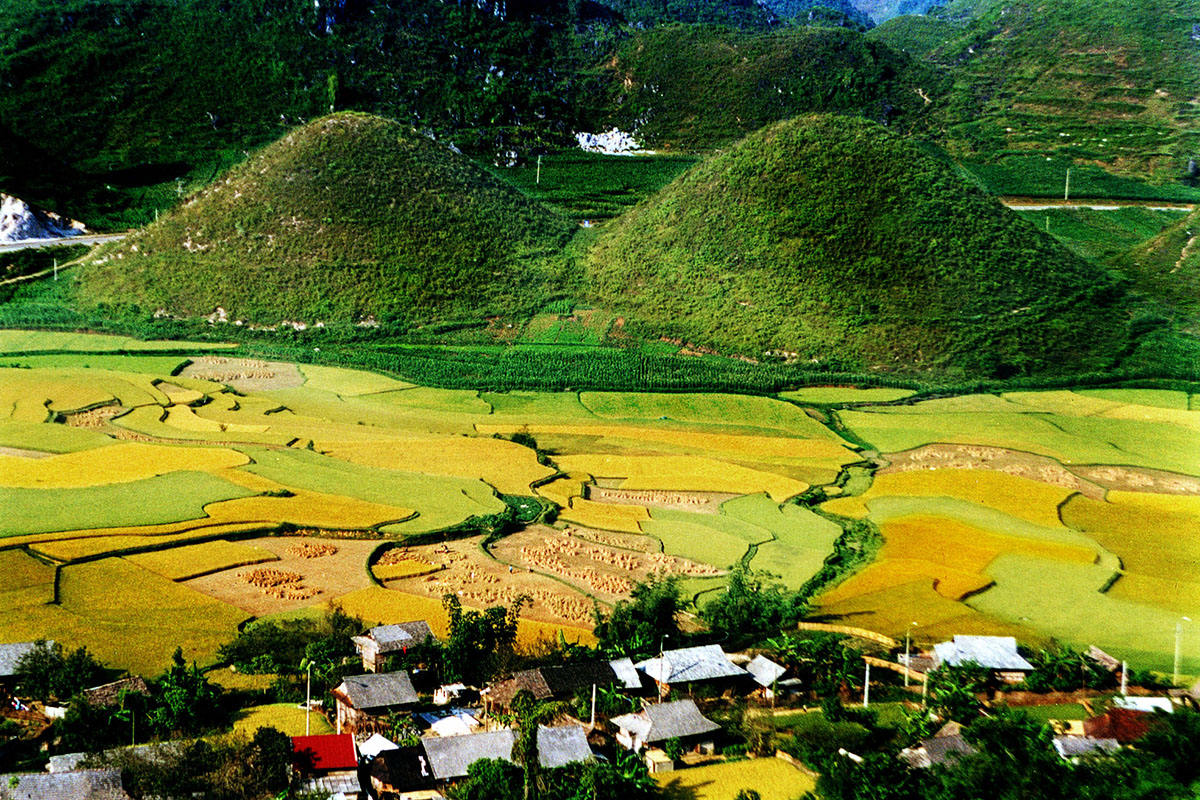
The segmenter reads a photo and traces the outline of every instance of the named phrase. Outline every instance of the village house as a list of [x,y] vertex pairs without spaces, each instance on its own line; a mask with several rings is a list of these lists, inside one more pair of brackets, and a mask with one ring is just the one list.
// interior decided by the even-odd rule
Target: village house
[[1094,754],[1110,754],[1120,749],[1120,744],[1116,739],[1108,738],[1089,738],[1077,736],[1054,736],[1053,743],[1055,750],[1062,759],[1071,762],[1078,762],[1081,758]]
[[952,721],[947,723],[931,737],[922,741],[918,745],[900,750],[899,757],[914,768],[922,769],[937,766],[951,765],[958,759],[976,752],[975,748],[970,745],[962,735],[962,725]]
[[130,676],[117,681],[84,690],[83,697],[92,707],[111,707],[120,703],[122,693],[146,696],[150,695],[149,687],[141,676]]
[[123,787],[120,769],[91,769],[54,773],[8,774],[0,775],[0,800],[132,800]]
[[774,698],[778,682],[788,670],[781,665],[760,654],[750,661],[745,669],[753,678],[764,698],[769,700]]
[[[622,678],[613,666],[613,662],[600,661],[586,662],[576,662],[521,671],[509,678],[490,685],[482,695],[486,708],[491,711],[508,709],[519,691],[529,691],[536,700],[570,700],[581,690],[590,691],[593,686],[604,688],[618,683],[624,688],[628,687],[632,665],[627,658],[630,668],[621,670],[627,674]],[[632,678],[640,689],[640,681],[634,672]]]
[[[431,773],[438,784],[445,785],[465,777],[471,764],[480,759],[496,759],[512,761],[512,751],[518,740],[518,732],[509,729],[448,737],[429,737],[421,740]],[[548,727],[544,726],[538,728],[538,750],[540,767],[551,769],[561,767],[571,763],[591,760],[593,756],[583,726],[578,723]]]
[[673,687],[703,683],[720,687],[732,687],[750,682],[750,673],[733,663],[718,645],[705,645],[665,651],[657,657],[638,662],[635,666],[638,671],[648,677],[657,687],[660,695],[665,695]]
[[611,723],[618,728],[615,739],[626,749],[636,752],[646,747],[660,747],[669,740],[678,738],[684,749],[711,753],[715,748],[715,734],[721,730],[718,724],[704,717],[699,711],[694,701],[686,699],[673,702],[646,705],[640,712],[618,716],[611,719]]
[[353,736],[346,734],[322,735],[293,737],[293,765],[301,777],[301,784],[304,791],[318,793],[327,793],[332,800],[359,800],[362,796],[362,789],[358,774],[359,757]]
[[389,657],[407,653],[408,649],[424,643],[428,640],[437,641],[428,623],[423,620],[378,626],[371,629],[364,635],[352,637],[357,653],[361,656],[364,669],[370,672],[378,672],[387,668],[386,664]]
[[438,800],[443,797],[435,788],[436,783],[423,747],[415,746],[381,751],[371,762],[369,770],[371,787],[375,796],[383,800]]
[[[15,679],[18,665],[21,659],[37,647],[37,642],[0,643],[0,693],[6,694],[11,693],[15,686]],[[46,641],[47,646],[53,647],[54,641]]]
[[934,669],[942,666],[959,667],[972,663],[991,671],[996,678],[1007,683],[1020,683],[1035,668],[1018,653],[1015,637],[956,635],[952,641],[939,643],[934,646],[933,659]]
[[395,672],[348,676],[330,692],[336,703],[336,728],[338,733],[364,733],[383,723],[383,718],[393,712],[408,709],[417,704],[420,699],[407,672]]
[[1154,715],[1150,712],[1124,708],[1112,708],[1104,714],[1084,720],[1083,726],[1085,737],[1095,739],[1112,739],[1122,744],[1129,744],[1143,738],[1149,731]]

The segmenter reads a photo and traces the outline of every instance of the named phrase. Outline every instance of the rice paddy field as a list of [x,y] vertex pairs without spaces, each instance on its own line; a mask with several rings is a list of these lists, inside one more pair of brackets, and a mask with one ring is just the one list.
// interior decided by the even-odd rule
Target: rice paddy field
[[[1094,644],[1143,668],[1168,669],[1178,617],[1200,618],[1200,402],[1183,392],[1114,389],[986,394],[918,401],[908,390],[816,386],[775,397],[615,392],[504,393],[433,389],[365,371],[261,361],[186,343],[143,343],[115,337],[2,331],[0,346],[0,641],[48,637],[91,648],[114,666],[155,674],[178,644],[202,665],[250,617],[312,613],[334,602],[374,623],[424,618],[444,626],[440,595],[451,590],[470,607],[508,601],[515,590],[535,597],[521,631],[527,643],[560,630],[587,641],[594,607],[617,603],[636,582],[658,572],[679,575],[686,595],[702,604],[737,562],[790,589],[800,589],[821,570],[848,525],[866,521],[882,540],[870,562],[827,586],[815,601],[818,616],[895,635],[916,621],[923,642],[959,633],[1006,633],[1030,643]],[[554,526],[519,526],[486,546],[482,532],[534,497],[559,508]],[[1184,626],[1184,661],[1189,672],[1200,673],[1200,625]],[[288,552],[297,542],[328,543],[314,550]]]
[[695,800],[733,800],[743,789],[753,789],[765,800],[791,800],[814,790],[815,782],[812,777],[782,760],[773,758],[761,758],[743,761],[726,762],[662,773],[654,776],[668,798]]

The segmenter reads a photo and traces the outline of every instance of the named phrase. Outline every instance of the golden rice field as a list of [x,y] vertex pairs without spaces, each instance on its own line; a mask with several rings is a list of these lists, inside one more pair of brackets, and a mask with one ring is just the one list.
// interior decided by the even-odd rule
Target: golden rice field
[[671,800],[734,800],[742,790],[753,789],[764,800],[792,800],[816,789],[814,778],[778,758],[760,758],[749,760],[725,762],[661,773],[654,776],[665,796]]
[[[907,390],[812,387],[773,398],[697,393],[559,392],[483,393],[422,387],[384,375],[331,367],[268,364],[214,354],[186,367],[180,351],[202,353],[200,345],[135,342],[118,337],[0,331],[0,395],[0,560],[0,641],[47,636],[92,648],[115,665],[157,672],[177,642],[203,663],[249,613],[195,591],[176,582],[274,558],[267,548],[244,545],[235,538],[292,527],[381,540],[444,530],[507,511],[500,495],[537,495],[559,506],[562,525],[581,526],[581,538],[618,537],[633,552],[664,554],[723,569],[740,560],[793,589],[821,569],[847,519],[868,519],[884,537],[875,561],[818,597],[821,614],[895,635],[916,621],[927,637],[976,632],[1012,633],[1034,643],[1053,636],[1078,645],[1101,641],[1154,667],[1170,656],[1170,641],[1138,637],[1138,616],[1157,625],[1178,615],[1200,615],[1200,579],[1192,580],[1200,553],[1200,496],[1188,495],[1200,473],[1200,410],[1183,392],[1109,389],[972,395],[893,405]],[[937,443],[1005,448],[1017,457],[978,469],[917,469],[873,475],[862,466],[815,511],[787,502],[813,485],[826,485],[867,456],[804,411],[816,404],[885,455]],[[437,600],[371,586],[336,599],[372,622],[428,618],[438,630],[445,619]],[[417,564],[379,565],[376,578],[401,581]],[[554,627],[523,622],[523,641],[554,633]],[[687,591],[711,591],[722,578],[692,576]],[[518,433],[532,436],[551,461],[508,439]],[[1012,475],[1023,452],[1045,457],[1024,473]],[[119,642],[145,641],[142,655],[123,652]],[[345,588],[305,601],[318,609]],[[1107,483],[1092,466],[1121,472]],[[53,604],[55,566],[59,563],[59,605]],[[121,355],[161,347],[170,355]]]

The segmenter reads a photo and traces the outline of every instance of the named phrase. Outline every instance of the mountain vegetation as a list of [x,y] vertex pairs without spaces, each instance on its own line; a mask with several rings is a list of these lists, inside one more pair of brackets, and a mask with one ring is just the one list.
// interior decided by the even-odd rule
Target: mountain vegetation
[[727,143],[766,124],[805,113],[830,112],[854,114],[903,128],[917,126],[930,103],[949,87],[936,71],[848,29],[815,27],[788,28],[767,32],[739,31],[721,27],[675,25],[639,32],[621,44],[607,65],[611,97],[604,106],[613,109],[611,121],[627,130],[635,130],[647,147],[701,151]]
[[1200,212],[1193,212],[1183,219],[1125,253],[1113,259],[1114,266],[1126,273],[1141,295],[1157,310],[1195,333],[1200,320]]
[[208,315],[221,306],[233,317],[262,323],[416,315],[428,317],[455,310],[485,315],[495,309],[512,311],[532,296],[539,302],[538,286],[554,277],[541,275],[526,262],[563,244],[572,226],[466,159],[404,125],[363,114],[343,113],[318,119],[259,152],[152,225],[89,260],[77,276],[82,305],[136,306],[186,316]]
[[598,300],[629,317],[629,327],[645,335],[673,337],[698,346],[757,357],[776,352],[807,362],[837,353],[863,367],[935,367],[1001,376],[1105,364],[1120,341],[1120,289],[1114,277],[1078,257],[963,181],[954,170],[873,122],[844,117],[808,116],[764,128],[686,172],[660,193],[605,227],[588,255],[587,276]]

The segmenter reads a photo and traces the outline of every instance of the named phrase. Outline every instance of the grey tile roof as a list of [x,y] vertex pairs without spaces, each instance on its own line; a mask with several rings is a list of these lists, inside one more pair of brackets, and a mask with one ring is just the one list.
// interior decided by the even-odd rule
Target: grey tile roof
[[731,662],[719,645],[704,645],[695,647],[666,651],[659,657],[649,659],[636,663],[636,668],[660,683],[671,684],[710,680],[749,675],[746,671]]
[[427,621],[422,620],[403,623],[384,625],[370,629],[367,635],[376,641],[380,653],[394,652],[410,646],[423,643],[428,637],[436,639]]
[[571,724],[552,727],[539,727],[537,736],[539,761],[542,767],[549,768],[561,767],[571,763],[589,761],[594,758],[582,725]]
[[902,750],[900,755],[912,768],[927,768],[931,766],[953,764],[956,759],[976,752],[974,748],[960,735],[938,736],[922,741],[919,747]]
[[1088,738],[1073,736],[1055,736],[1054,741],[1054,748],[1062,758],[1068,759],[1095,752],[1113,752],[1120,749],[1121,745],[1116,739],[1106,738]]
[[[11,677],[15,675],[17,666],[21,658],[27,653],[34,649],[36,642],[26,642],[8,643],[0,644],[0,677]],[[52,647],[54,642],[50,640],[46,643]]]
[[407,671],[349,676],[333,691],[343,694],[357,710],[362,710],[412,704],[420,702]]
[[120,771],[115,769],[100,769],[60,773],[48,773],[0,775],[0,800],[130,800],[121,783]]
[[689,699],[667,703],[647,705],[641,712],[615,717],[610,722],[637,735],[643,742],[650,743],[665,741],[672,738],[679,738],[704,734],[719,730],[721,726],[702,716],[694,702]]
[[637,690],[641,688],[641,679],[630,658],[622,658],[609,661],[609,664],[616,676],[619,683],[623,684],[623,688],[631,690]]
[[422,739],[422,745],[428,758],[431,771],[437,780],[448,780],[465,776],[471,764],[480,759],[496,759],[511,760],[513,747],[516,739],[515,731],[505,730],[448,737],[431,737]]
[[786,668],[769,659],[762,655],[758,655],[747,665],[746,669],[760,686],[769,687],[779,679],[786,672]]
[[986,668],[996,670],[1009,670],[1032,671],[1034,667],[1018,654],[1015,637],[985,636],[955,636],[952,641],[939,643],[934,646],[936,657],[943,665],[958,666],[968,662],[974,662]]

